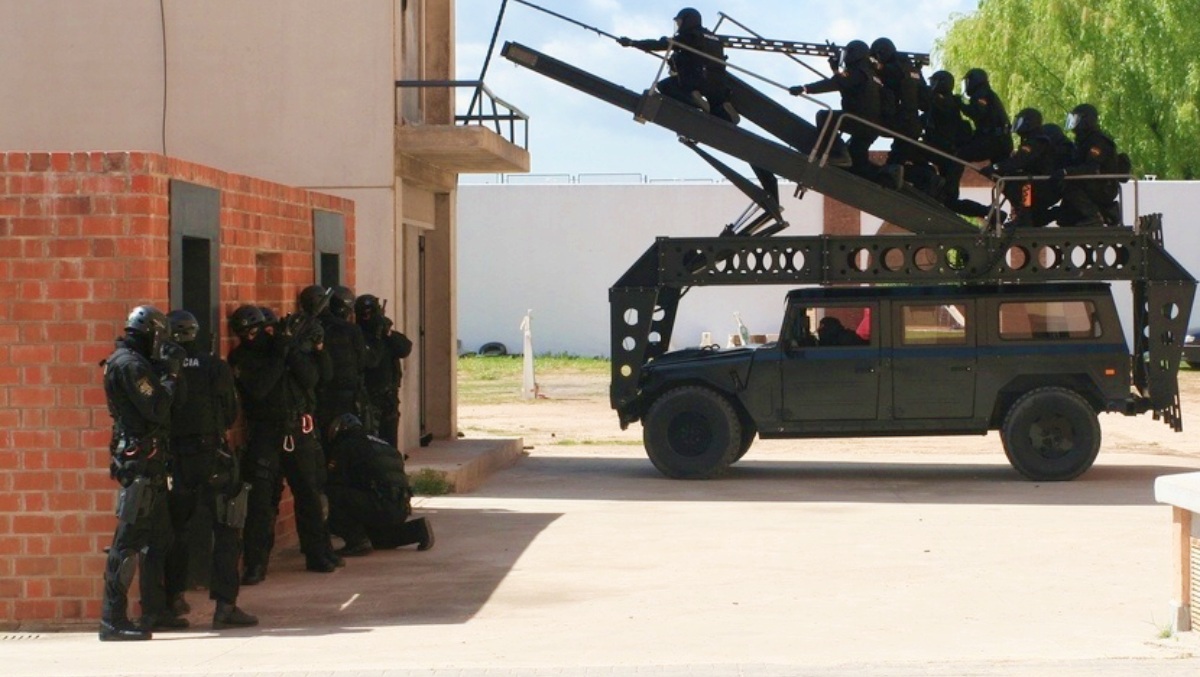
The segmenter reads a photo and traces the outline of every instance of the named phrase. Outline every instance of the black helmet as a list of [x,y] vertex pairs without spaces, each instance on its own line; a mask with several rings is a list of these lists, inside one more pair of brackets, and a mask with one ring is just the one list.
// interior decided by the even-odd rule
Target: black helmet
[[332,314],[343,319],[348,319],[354,308],[355,296],[353,291],[348,287],[341,285],[332,286],[333,293],[330,299],[329,305],[329,309]]
[[379,299],[375,296],[370,294],[365,294],[357,297],[354,302],[354,312],[358,321],[363,322],[374,319],[381,314],[381,308]]
[[1098,111],[1093,105],[1085,103],[1077,106],[1068,114],[1066,121],[1065,128],[1069,131],[1073,131],[1077,133],[1095,130],[1099,128],[1098,119]]
[[268,306],[259,306],[258,309],[262,314],[265,325],[275,325],[279,323],[279,318],[276,312]]
[[969,96],[973,96],[979,89],[989,84],[988,75],[985,70],[978,68],[973,68],[967,72],[964,78],[964,90]]
[[351,413],[344,413],[337,417],[329,426],[327,433],[327,438],[330,442],[334,441],[344,432],[351,430],[361,430],[363,426],[359,418],[355,415]]
[[151,343],[147,346],[151,351],[150,355],[157,355],[161,344],[169,337],[169,324],[166,316],[154,306],[148,305],[142,305],[134,308],[129,313],[125,326],[125,331],[128,335],[148,340]]
[[870,56],[870,49],[866,43],[860,40],[854,40],[846,44],[842,49],[839,64],[840,69],[844,69],[865,59]]
[[243,339],[249,337],[256,331],[261,329],[266,323],[263,313],[258,307],[251,305],[243,305],[234,310],[229,317],[229,327],[234,334]]
[[1043,117],[1040,111],[1034,108],[1025,108],[1018,113],[1013,122],[1012,131],[1023,137],[1027,135],[1041,131],[1043,123]]
[[953,93],[954,77],[952,73],[944,70],[940,70],[933,73],[928,80],[932,92],[936,94],[948,95]]
[[895,56],[897,51],[893,41],[886,37],[882,37],[875,40],[870,47],[870,55],[880,63],[890,62]]
[[297,298],[298,306],[301,311],[310,315],[317,315],[322,309],[321,307],[322,301],[326,294],[326,289],[319,285],[310,285],[301,290]]
[[171,340],[177,343],[188,343],[194,341],[197,337],[199,330],[199,324],[197,319],[191,312],[182,309],[178,309],[170,312],[167,316],[169,323]]
[[702,24],[702,18],[699,11],[691,7],[683,7],[673,19],[676,21],[678,30],[682,30],[692,28],[699,28]]

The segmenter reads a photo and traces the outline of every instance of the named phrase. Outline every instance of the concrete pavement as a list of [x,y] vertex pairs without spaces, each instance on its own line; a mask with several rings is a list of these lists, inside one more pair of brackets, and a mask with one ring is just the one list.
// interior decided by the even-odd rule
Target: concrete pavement
[[1057,484],[1024,482],[1009,468],[994,436],[976,438],[845,441],[758,442],[728,479],[711,482],[666,481],[633,445],[540,447],[471,493],[418,500],[418,512],[431,518],[439,536],[435,550],[377,552],[332,574],[305,573],[297,553],[287,550],[275,559],[266,583],[243,590],[241,604],[264,620],[258,629],[214,632],[205,629],[211,609],[201,593],[191,593],[193,632],[157,635],[151,643],[100,644],[91,626],[84,632],[0,635],[0,673],[10,677],[74,675],[390,675],[394,676],[593,675],[1164,675],[1200,675],[1200,643],[1194,633],[1161,638],[1167,618],[1170,508],[1153,503],[1154,477],[1200,469],[1200,456],[1102,452],[1098,465],[1078,481]]

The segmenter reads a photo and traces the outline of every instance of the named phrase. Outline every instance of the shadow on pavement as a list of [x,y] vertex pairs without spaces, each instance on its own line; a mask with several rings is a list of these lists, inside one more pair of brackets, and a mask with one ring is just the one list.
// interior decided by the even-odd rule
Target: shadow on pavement
[[1153,484],[1157,476],[1196,471],[1198,466],[1181,460],[1178,465],[1104,465],[1102,460],[1080,478],[1067,482],[1033,482],[1023,479],[1002,457],[995,463],[880,462],[741,460],[722,479],[689,481],[664,478],[646,459],[606,457],[530,457],[500,474],[472,495],[484,497],[580,500],[905,503],[1029,505],[1154,505]]
[[[260,635],[283,636],[315,636],[369,631],[370,627],[400,625],[463,624],[475,615],[496,589],[531,542],[561,514],[481,510],[418,510],[419,515],[430,518],[438,538],[433,550],[418,553],[413,547],[375,552],[365,557],[348,558],[346,567],[329,574],[304,572],[304,559],[294,547],[273,554],[267,579],[256,586],[242,587],[238,604],[261,619],[259,626],[242,630],[222,630],[212,638],[244,638]],[[187,594],[193,610],[189,616],[193,629],[188,635],[209,630],[212,608],[205,592],[195,591]],[[173,636],[168,633],[160,633],[164,639]]]

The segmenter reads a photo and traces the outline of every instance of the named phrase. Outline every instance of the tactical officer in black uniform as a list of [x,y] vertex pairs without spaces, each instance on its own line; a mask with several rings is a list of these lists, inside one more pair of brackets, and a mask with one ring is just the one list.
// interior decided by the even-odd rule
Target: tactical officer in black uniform
[[[1035,108],[1026,108],[1019,112],[1011,129],[1020,137],[1020,145],[1009,158],[984,168],[981,172],[990,177],[1035,176],[1047,176],[1054,172],[1054,150],[1049,139],[1044,132],[1042,113]],[[1013,218],[1003,227],[1042,226],[1049,224],[1048,209],[1059,201],[1059,193],[1054,183],[1046,181],[1006,181],[1002,190],[1013,210]]]
[[232,373],[227,363],[202,348],[196,340],[199,325],[194,315],[186,310],[175,310],[168,314],[172,339],[185,350],[182,375],[186,385],[186,396],[176,398],[172,408],[171,443],[171,485],[168,501],[175,540],[168,554],[165,579],[166,592],[172,610],[181,614],[190,610],[183,596],[187,586],[189,557],[187,537],[187,525],[198,509],[211,513],[213,544],[209,597],[217,603],[212,624],[214,629],[257,625],[257,619],[236,606],[239,588],[238,561],[241,552],[240,531],[245,519],[248,490],[242,483],[237,463],[224,438],[237,416],[236,392]]
[[429,550],[434,545],[434,534],[426,518],[410,519],[412,494],[405,472],[403,455],[393,446],[376,437],[367,434],[359,420],[353,414],[342,414],[330,427],[329,481],[327,491],[330,504],[330,528],[333,533],[344,539],[346,544],[338,553],[347,556],[367,555],[374,549],[389,549],[417,543],[419,551]]
[[[805,85],[792,87],[788,90],[793,95],[822,93],[839,91],[841,95],[842,111],[833,111],[834,118],[830,120],[830,111],[823,109],[816,114],[816,125],[824,130],[826,123],[832,125],[841,114],[848,113],[875,124],[882,124],[881,94],[882,84],[875,74],[869,58],[869,47],[861,40],[853,40],[842,48],[839,60],[830,62],[836,73],[831,77]],[[877,180],[897,189],[903,184],[903,174],[900,167],[892,165],[882,169],[869,161],[869,148],[879,135],[878,130],[849,119],[839,128],[850,135],[849,148],[852,172],[871,180]]]
[[[953,156],[957,149],[965,144],[971,135],[971,125],[962,115],[961,99],[954,94],[954,76],[943,69],[932,74],[929,79],[930,94],[929,107],[923,117],[923,143]],[[963,165],[940,155],[928,154],[927,160],[936,170],[942,181],[940,189],[933,194],[952,209],[959,200],[961,179],[964,171]]]
[[393,323],[385,314],[378,297],[365,293],[355,300],[354,307],[356,322],[361,329],[370,353],[377,361],[365,374],[365,382],[371,408],[378,412],[378,430],[374,433],[392,446],[399,448],[398,438],[399,414],[399,390],[403,374],[400,361],[411,353],[413,345],[406,335],[392,329]]
[[[870,55],[877,65],[877,70],[883,85],[883,90],[894,103],[890,115],[883,114],[884,126],[909,139],[917,140],[922,133],[921,111],[929,97],[928,87],[918,67],[906,56],[899,53],[890,38],[882,37],[874,41],[870,48]],[[900,140],[894,140],[888,159],[888,164],[902,164],[918,154],[918,149],[910,143]]]
[[1119,188],[1117,179],[1105,179],[1060,181],[1064,176],[1082,176],[1090,174],[1107,174],[1128,173],[1126,158],[1118,156],[1116,144],[1099,126],[1097,109],[1090,104],[1082,104],[1075,107],[1068,116],[1066,128],[1075,135],[1075,155],[1069,166],[1056,171],[1055,175],[1062,187],[1062,204],[1057,213],[1057,222],[1061,226],[1089,227],[1121,224],[1120,206],[1117,200]]
[[[355,301],[354,293],[347,287],[339,285],[333,287],[326,310],[318,315],[324,332],[324,351],[329,357],[332,368],[332,378],[321,382],[317,392],[317,423],[321,430],[327,430],[330,423],[341,414],[350,413],[362,416],[367,405],[364,383],[364,373],[370,363],[374,362],[374,356],[369,356],[362,331],[351,319]],[[302,290],[299,301],[308,313],[315,310],[317,301],[326,291],[315,285]]]
[[1014,151],[1009,120],[1004,104],[990,87],[988,75],[983,69],[976,68],[968,71],[964,79],[964,90],[968,100],[963,105],[963,113],[974,122],[974,132],[968,141],[958,149],[957,156],[969,162],[987,161],[994,164],[1004,160]]
[[315,389],[322,376],[328,377],[329,363],[322,349],[323,335],[317,318],[301,316],[296,322],[283,321],[289,328],[272,336],[264,332],[265,318],[257,307],[248,305],[237,308],[230,318],[230,326],[241,342],[229,355],[247,426],[247,452],[241,472],[251,486],[244,533],[243,585],[254,585],[265,579],[269,557],[274,544],[274,526],[282,491],[282,480],[285,476],[294,498],[296,526],[308,571],[332,572],[340,562],[332,551],[329,533],[323,517],[320,493],[324,480],[324,458],[314,423]]
[[657,89],[663,95],[696,107],[734,124],[740,122],[740,117],[731,102],[726,73],[724,48],[719,38],[703,26],[700,11],[686,6],[678,12],[674,19],[677,31],[672,40],[713,58],[707,58],[686,49],[672,48],[667,38],[634,40],[623,36],[617,40],[622,46],[633,47],[647,51],[673,50],[668,58],[672,75],[656,84]]
[[[168,428],[182,360],[176,349],[165,348],[169,330],[165,315],[154,306],[136,306],[127,317],[124,336],[117,339],[115,351],[104,362],[104,386],[108,410],[113,420],[110,473],[121,485],[117,503],[118,522],[106,561],[99,636],[100,641],[149,640],[153,628],[187,628],[187,619],[178,619],[168,611],[163,585],[163,562],[172,537],[166,499],[167,483]],[[135,570],[139,573],[143,619],[138,626],[129,621],[127,595]]]

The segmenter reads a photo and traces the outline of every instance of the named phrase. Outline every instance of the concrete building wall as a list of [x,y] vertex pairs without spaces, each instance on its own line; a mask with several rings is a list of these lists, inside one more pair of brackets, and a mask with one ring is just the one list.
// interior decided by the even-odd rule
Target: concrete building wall
[[[521,352],[520,320],[528,308],[534,311],[534,351],[609,356],[608,289],[657,237],[713,237],[746,206],[747,201],[734,187],[725,184],[547,185],[463,185],[459,190],[459,334],[464,352],[476,351],[484,342],[501,341],[512,352]],[[702,331],[710,331],[722,345],[737,328],[732,313],[738,311],[753,334],[778,332],[785,287],[693,288],[682,301],[672,343],[675,348],[698,344]],[[1190,225],[1191,212],[1200,201],[1200,182],[1143,182],[1138,185],[1140,213],[1163,212],[1168,250],[1194,274],[1200,274],[1200,231]],[[814,235],[826,232],[873,234],[881,228],[880,220],[810,194],[798,202],[790,197],[791,187],[786,186],[785,215],[792,225],[784,235]],[[1123,312],[1132,306],[1128,283],[1113,283]],[[987,188],[964,187],[963,197],[983,202],[991,200]],[[1133,184],[1125,184],[1124,193],[1127,223],[1133,219]],[[1193,324],[1200,325],[1200,316],[1194,312]]]

